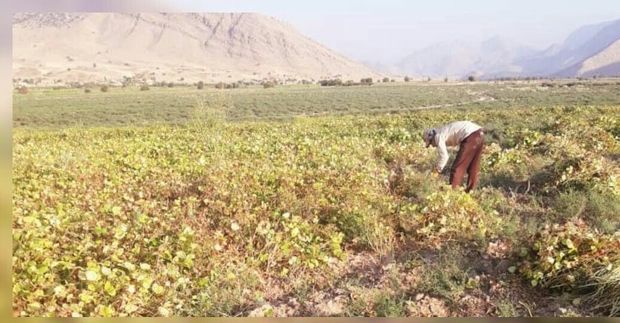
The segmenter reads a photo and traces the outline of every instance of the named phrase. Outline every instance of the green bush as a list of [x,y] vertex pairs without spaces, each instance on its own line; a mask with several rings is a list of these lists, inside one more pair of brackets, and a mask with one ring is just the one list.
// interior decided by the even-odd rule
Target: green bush
[[406,314],[404,308],[405,304],[402,299],[396,298],[392,295],[382,293],[375,299],[374,310],[377,317],[402,317]]
[[554,218],[558,221],[564,222],[573,221],[577,218],[584,215],[588,202],[588,196],[580,191],[569,190],[569,191],[559,193],[553,202]]
[[592,190],[587,193],[587,202],[585,212],[586,220],[590,222],[592,227],[596,228],[606,233],[614,233],[620,229],[620,196],[607,192],[601,192],[597,190]]
[[467,252],[460,246],[450,245],[445,247],[436,262],[424,264],[421,272],[420,283],[417,287],[418,292],[433,294],[439,296],[453,304],[457,303],[460,298],[465,294],[467,290],[476,286],[476,280],[472,278],[470,274],[473,270],[471,268],[472,264],[464,256]]
[[372,85],[373,81],[373,79],[371,78],[362,78],[360,81],[361,84],[366,85]]
[[319,81],[319,84],[322,86],[339,86],[343,85],[343,84],[342,80],[338,79],[331,79],[327,80],[323,80]]
[[413,204],[401,208],[400,222],[402,227],[408,230],[413,230],[419,238],[428,241],[429,245],[437,247],[442,245],[447,241],[461,241],[465,243],[482,243],[498,234],[502,221],[496,212],[489,213],[485,212],[473,197],[461,190],[453,190],[447,186],[430,194],[420,204]]
[[605,233],[613,233],[620,229],[620,220],[618,216],[620,213],[620,196],[614,194],[608,191],[602,191],[595,188],[591,188],[583,190],[578,190],[570,189],[560,193],[553,199],[552,206],[554,218],[558,221],[564,222],[580,220],[584,220],[593,228]]
[[613,266],[620,262],[620,240],[616,237],[590,232],[584,224],[569,222],[563,225],[548,226],[536,234],[531,248],[524,248],[519,252],[524,259],[519,270],[530,282],[532,286],[540,285],[547,288],[571,290],[584,288],[593,282],[595,275],[599,270]]

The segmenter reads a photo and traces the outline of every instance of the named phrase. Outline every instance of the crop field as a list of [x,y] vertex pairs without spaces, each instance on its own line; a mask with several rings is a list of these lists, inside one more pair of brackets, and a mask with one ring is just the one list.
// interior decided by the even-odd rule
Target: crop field
[[[539,83],[415,84],[402,83],[357,87],[282,86],[270,89],[254,88],[225,90],[184,88],[151,88],[148,92],[129,87],[84,93],[83,89],[36,89],[14,96],[13,163],[13,313],[17,316],[549,316],[616,315],[620,312],[620,108],[620,85],[614,82],[543,86]],[[479,188],[470,194],[447,187],[447,172],[438,177],[429,176],[437,151],[424,148],[421,138],[422,129],[459,119],[468,119],[485,126],[486,142]]]
[[304,115],[308,116],[364,114],[371,113],[380,114],[411,111],[423,108],[454,107],[533,107],[595,105],[611,105],[620,102],[620,79],[591,82],[560,82],[548,83],[544,87],[541,82],[487,83],[394,83],[347,87],[321,87],[317,85],[294,85],[265,89],[257,87],[223,90],[208,88],[200,90],[189,86],[165,87],[152,87],[147,91],[139,91],[137,87],[111,88],[106,92],[101,92],[99,88],[90,88],[91,93],[85,93],[83,89],[33,89],[27,95],[14,95],[14,127],[100,126],[129,126],[157,124],[185,124],[195,117],[197,106],[217,107],[227,121],[256,120],[289,120],[296,116]]

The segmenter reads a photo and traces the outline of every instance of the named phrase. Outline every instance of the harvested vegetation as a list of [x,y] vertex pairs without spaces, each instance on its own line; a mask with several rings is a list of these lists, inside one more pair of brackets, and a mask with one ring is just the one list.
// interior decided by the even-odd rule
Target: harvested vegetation
[[[618,231],[620,128],[618,107],[475,108],[420,111],[393,115],[298,118],[290,122],[226,122],[225,101],[209,100],[195,109],[189,122],[181,126],[161,125],[115,128],[15,129],[13,135],[13,312],[20,316],[213,316],[232,315],[275,316],[307,315],[426,316],[439,315],[571,315],[614,314],[618,306]],[[481,188],[470,195],[446,187],[446,177],[434,178],[427,175],[436,156],[435,150],[425,149],[419,137],[423,128],[463,117],[486,125],[488,146],[484,158]]]

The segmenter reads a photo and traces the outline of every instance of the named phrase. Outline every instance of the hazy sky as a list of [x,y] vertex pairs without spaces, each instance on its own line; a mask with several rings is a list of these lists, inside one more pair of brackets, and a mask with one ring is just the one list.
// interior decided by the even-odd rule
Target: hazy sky
[[271,15],[286,21],[308,36],[354,59],[387,62],[404,57],[411,52],[436,42],[453,40],[478,41],[498,35],[506,39],[543,49],[554,42],[560,42],[573,30],[583,25],[616,19],[620,19],[620,0],[522,0],[518,1],[498,0],[427,0],[423,1],[403,0],[326,0],[301,1],[281,0],[202,0],[175,0],[168,3],[182,11],[250,11]]

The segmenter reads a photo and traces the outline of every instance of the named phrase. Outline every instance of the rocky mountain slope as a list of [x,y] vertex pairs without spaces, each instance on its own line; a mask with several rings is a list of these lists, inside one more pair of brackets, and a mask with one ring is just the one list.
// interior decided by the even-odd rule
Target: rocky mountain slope
[[397,64],[399,70],[406,74],[434,77],[463,77],[469,75],[482,75],[486,76],[503,75],[515,75],[521,72],[521,67],[513,63],[518,57],[530,54],[532,50],[522,46],[515,45],[497,36],[480,43],[471,43],[460,41],[438,43],[411,54]]
[[59,82],[119,82],[125,77],[132,77],[150,82],[157,81],[192,82],[200,80],[207,82],[274,79],[314,79],[339,76],[345,79],[357,79],[376,75],[372,70],[337,53],[298,32],[290,25],[271,17],[253,13],[23,13],[14,15],[13,34],[13,78],[40,80],[41,84]]
[[620,20],[616,20],[582,27],[574,31],[562,43],[554,44],[543,50],[535,50],[495,37],[481,43],[449,42],[439,43],[411,54],[403,59],[397,66],[397,70],[402,73],[424,76],[439,77],[447,76],[452,77],[465,77],[469,75],[476,75],[483,78],[508,77],[547,76],[553,77],[606,76],[613,76],[620,75]]

